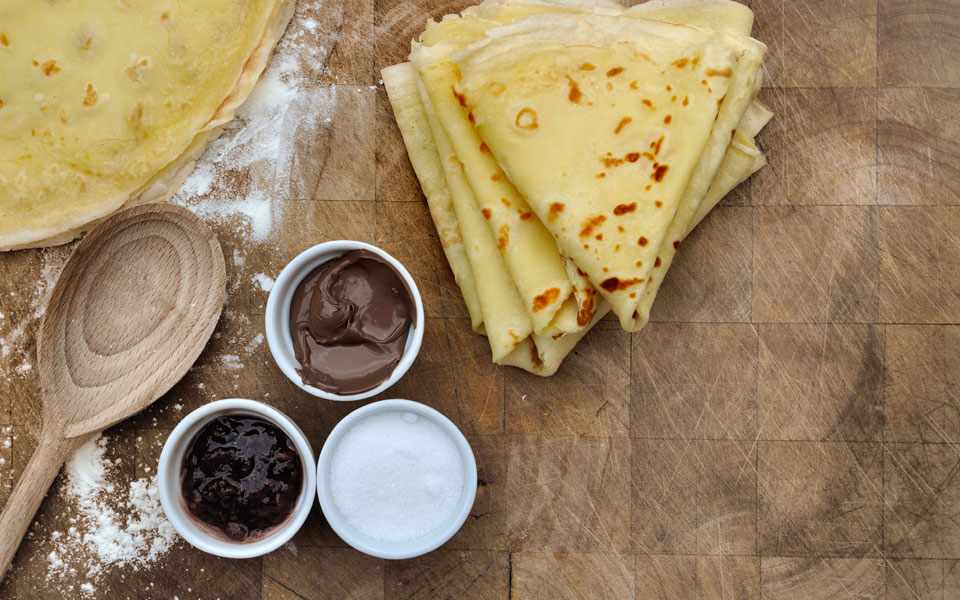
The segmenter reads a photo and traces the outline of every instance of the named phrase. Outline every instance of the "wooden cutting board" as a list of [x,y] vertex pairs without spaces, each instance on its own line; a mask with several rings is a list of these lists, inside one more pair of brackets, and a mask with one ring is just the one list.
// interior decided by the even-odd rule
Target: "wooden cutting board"
[[[758,138],[771,164],[724,201],[685,243],[645,330],[632,336],[606,320],[585,338],[555,377],[546,380],[491,365],[485,341],[471,331],[379,82],[378,68],[400,61],[427,18],[461,10],[467,3],[405,0],[300,0],[294,31],[323,57],[319,64],[303,61],[316,92],[329,100],[316,127],[297,130],[290,179],[272,199],[268,234],[255,240],[240,217],[210,217],[227,255],[229,299],[214,339],[190,374],[151,410],[108,432],[108,454],[118,458],[116,485],[151,476],[163,440],[184,414],[213,399],[238,396],[268,401],[295,419],[320,449],[326,434],[354,405],[331,404],[298,392],[273,364],[261,335],[266,283],[298,252],[325,239],[352,238],[379,244],[408,265],[423,291],[428,318],[423,350],[410,375],[387,395],[423,401],[453,418],[474,445],[480,476],[476,506],[462,531],[443,548],[420,559],[388,563],[345,548],[316,511],[294,544],[259,560],[218,560],[181,544],[141,569],[109,568],[90,584],[98,597],[179,598],[799,598],[947,599],[960,597],[960,147],[960,5],[954,0],[754,0],[755,36],[769,45],[762,101],[778,115]],[[0,254],[0,503],[31,454],[39,424],[34,337],[43,298],[70,248]],[[60,478],[0,592],[0,598],[79,597],[87,573],[48,576],[55,532],[66,532],[77,509]],[[241,172],[224,182],[243,196],[252,181]]]

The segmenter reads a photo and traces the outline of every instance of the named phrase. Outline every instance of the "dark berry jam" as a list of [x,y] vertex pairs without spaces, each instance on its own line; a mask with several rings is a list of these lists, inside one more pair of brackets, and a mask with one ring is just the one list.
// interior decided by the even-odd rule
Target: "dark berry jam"
[[203,428],[191,442],[183,462],[181,489],[185,507],[194,518],[233,541],[254,541],[285,521],[295,508],[303,485],[303,464],[294,444],[281,429],[259,418],[247,415],[232,415],[218,418]]

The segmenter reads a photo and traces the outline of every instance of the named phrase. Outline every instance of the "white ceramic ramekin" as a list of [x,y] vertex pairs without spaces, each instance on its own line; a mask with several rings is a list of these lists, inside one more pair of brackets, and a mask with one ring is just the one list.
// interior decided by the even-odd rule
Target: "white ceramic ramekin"
[[[474,454],[467,440],[453,422],[436,410],[420,403],[402,399],[391,399],[368,404],[351,412],[334,427],[323,446],[319,457],[317,471],[317,494],[326,520],[341,539],[354,548],[371,556],[388,559],[408,559],[425,554],[439,547],[451,538],[462,526],[469,514],[475,500],[477,485],[477,472]],[[464,466],[463,488],[457,507],[449,517],[434,530],[421,538],[405,542],[383,542],[364,534],[348,523],[336,507],[329,483],[330,463],[340,440],[356,423],[366,417],[388,411],[408,411],[429,419],[447,432],[459,450]]]
[[[225,399],[210,403],[192,412],[183,419],[172,432],[163,447],[158,467],[158,482],[161,504],[168,519],[179,534],[192,545],[208,553],[227,558],[251,558],[271,552],[291,539],[304,524],[312,508],[316,485],[316,474],[313,467],[314,457],[310,443],[296,424],[280,411],[263,403],[244,399]],[[215,536],[200,526],[187,513],[181,499],[181,485],[182,463],[190,443],[203,427],[218,417],[238,414],[249,414],[275,425],[285,433],[294,444],[303,463],[303,485],[297,505],[287,521],[261,539],[251,542],[234,542]]]
[[[315,396],[330,400],[343,401],[353,401],[365,399],[383,392],[399,380],[412,365],[421,347],[425,325],[422,298],[413,278],[401,263],[384,251],[372,245],[357,241],[340,240],[321,243],[308,249],[297,256],[281,271],[274,284],[269,295],[265,313],[265,327],[268,344],[276,364],[289,379],[302,389]],[[323,263],[338,257],[349,251],[361,249],[371,251],[381,257],[399,273],[410,291],[414,303],[415,315],[402,357],[390,377],[378,386],[366,392],[350,395],[341,395],[326,391],[304,384],[297,370],[301,366],[295,356],[292,336],[290,332],[290,306],[296,288],[307,274]]]

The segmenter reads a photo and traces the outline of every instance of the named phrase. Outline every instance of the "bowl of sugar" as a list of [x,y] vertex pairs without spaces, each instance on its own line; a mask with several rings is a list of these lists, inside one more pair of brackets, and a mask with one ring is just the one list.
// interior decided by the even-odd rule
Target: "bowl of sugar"
[[319,457],[317,475],[319,503],[330,526],[350,546],[369,555],[387,559],[404,559],[419,556],[436,549],[452,537],[464,523],[474,503],[477,483],[476,463],[471,447],[456,425],[439,412],[421,403],[400,399],[391,399],[368,404],[352,412],[337,424],[325,442]]

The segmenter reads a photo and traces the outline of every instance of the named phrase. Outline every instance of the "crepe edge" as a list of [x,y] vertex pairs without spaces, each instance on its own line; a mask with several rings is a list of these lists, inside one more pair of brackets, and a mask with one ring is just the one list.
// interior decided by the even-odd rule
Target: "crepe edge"
[[297,0],[276,0],[274,12],[265,29],[260,41],[246,61],[235,86],[217,108],[205,126],[199,130],[179,157],[162,168],[143,185],[128,194],[122,194],[105,210],[61,228],[25,234],[14,234],[0,237],[0,252],[56,246],[68,243],[76,239],[119,210],[134,205],[165,201],[175,194],[193,170],[199,157],[205,148],[221,134],[226,124],[233,119],[237,108],[243,103],[252,91],[266,67],[273,51],[293,16]]

